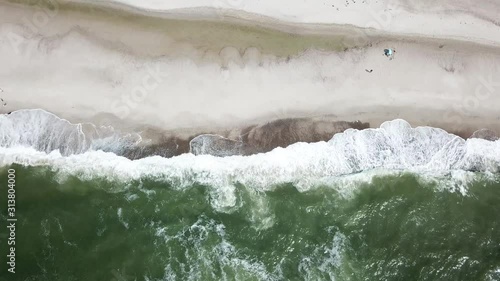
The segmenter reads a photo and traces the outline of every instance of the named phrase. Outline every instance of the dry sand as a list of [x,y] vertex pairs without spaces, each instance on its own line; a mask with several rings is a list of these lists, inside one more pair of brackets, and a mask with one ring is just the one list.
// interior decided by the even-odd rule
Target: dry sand
[[[0,113],[29,108],[42,108],[74,122],[108,122],[134,127],[151,127],[163,130],[185,130],[191,134],[221,131],[256,123],[285,118],[329,116],[330,120],[361,121],[377,126],[384,121],[402,117],[413,125],[430,125],[466,136],[481,128],[489,128],[500,133],[500,55],[498,25],[478,8],[463,16],[478,23],[476,36],[471,38],[469,29],[464,27],[463,36],[459,36],[462,24],[431,34],[427,25],[421,34],[411,34],[422,22],[423,11],[418,14],[418,20],[405,22],[410,32],[402,33],[398,28],[364,29],[355,26],[284,23],[285,18],[277,17],[280,21],[234,11],[221,22],[204,9],[163,13],[116,9],[112,4],[103,9],[83,4],[61,5],[43,18],[40,7],[0,2],[0,95],[8,105],[0,107]],[[383,55],[383,48],[394,48],[398,51],[392,61]],[[449,13],[445,10],[429,13],[429,24],[435,24],[436,15]],[[466,1],[458,1],[455,8],[462,7]],[[196,10],[200,14],[195,21]],[[259,24],[251,24],[258,18]]]

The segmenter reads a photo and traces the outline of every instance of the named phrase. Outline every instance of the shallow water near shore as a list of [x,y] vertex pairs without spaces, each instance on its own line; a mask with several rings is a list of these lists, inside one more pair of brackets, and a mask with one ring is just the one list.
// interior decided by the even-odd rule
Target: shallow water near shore
[[[330,140],[310,143],[300,142],[265,153],[219,157],[188,153],[168,158],[154,154],[132,159],[123,156],[145,141],[137,135],[119,133],[107,127],[104,135],[99,127],[89,123],[74,124],[42,110],[15,112],[0,118],[0,179],[7,181],[9,170],[15,170],[16,208],[16,276],[1,271],[0,280],[330,280],[500,280],[500,155],[500,140],[464,139],[438,128],[428,127],[413,128],[402,119],[385,122],[379,128],[349,129],[333,135]],[[0,230],[0,251],[7,254],[7,228]],[[7,202],[7,186],[0,184],[0,202]],[[0,213],[2,220],[8,219],[4,208]]]
[[[18,217],[17,238],[17,272],[14,279],[2,272],[2,280],[376,280],[500,280],[500,221],[497,215],[500,211],[500,181],[477,173],[467,185],[467,195],[440,189],[433,182],[425,183],[412,173],[376,176],[369,182],[357,184],[349,197],[327,184],[302,193],[289,183],[264,192],[241,184],[236,186],[233,203],[221,209],[216,201],[226,199],[213,193],[225,194],[224,187],[200,185],[180,187],[147,177],[125,182],[102,179],[84,180],[71,176],[62,181],[49,167],[24,167],[16,164],[1,169],[0,178],[7,179],[7,168],[15,168]],[[0,250],[6,253],[5,230],[1,230]],[[0,199],[6,201],[6,190],[2,188]],[[2,220],[7,214],[1,210]]]

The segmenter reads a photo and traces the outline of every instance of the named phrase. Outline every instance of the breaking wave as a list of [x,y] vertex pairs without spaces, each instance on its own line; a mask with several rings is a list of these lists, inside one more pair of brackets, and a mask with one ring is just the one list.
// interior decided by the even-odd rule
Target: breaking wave
[[481,172],[492,176],[500,172],[500,141],[490,141],[482,139],[464,139],[438,128],[426,127],[412,128],[405,120],[396,120],[383,123],[380,128],[359,130],[349,129],[332,137],[328,142],[306,143],[296,143],[285,148],[276,148],[270,152],[246,156],[217,157],[208,155],[195,155],[188,153],[170,158],[154,156],[133,160],[120,156],[123,148],[137,145],[142,141],[140,136],[119,134],[108,128],[98,128],[91,124],[74,124],[42,110],[29,110],[0,116],[0,166],[18,164],[32,166],[48,166],[59,174],[62,180],[66,176],[76,176],[83,179],[103,178],[122,181],[138,180],[148,178],[164,181],[181,188],[197,184],[232,188],[236,183],[266,190],[278,185],[291,183],[299,189],[307,190],[314,186],[359,177],[359,173],[368,171],[401,172],[408,171],[423,175],[427,174],[456,177],[461,181],[470,173]]
[[8,148],[17,147],[30,147],[38,151],[49,153],[57,150],[61,155],[66,156],[73,154],[80,154],[89,151],[95,151],[100,150],[114,153],[120,155],[123,151],[136,145],[142,141],[140,135],[136,134],[119,134],[110,126],[96,126],[90,123],[83,123],[73,124],[66,120],[46,111],[39,109],[21,110],[13,112],[7,115],[0,115],[0,147]]

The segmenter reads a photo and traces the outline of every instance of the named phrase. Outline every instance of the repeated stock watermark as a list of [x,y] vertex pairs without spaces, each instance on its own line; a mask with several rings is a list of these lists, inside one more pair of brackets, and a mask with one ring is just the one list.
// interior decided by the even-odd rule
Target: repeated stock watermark
[[23,16],[21,19],[21,24],[10,24],[6,23],[2,24],[2,32],[17,55],[24,55],[29,56],[33,50],[37,49],[38,45],[37,40],[34,40],[40,33],[50,22],[54,18],[59,14],[60,2],[56,0],[48,0],[41,4],[34,5],[34,12],[29,16]]
[[147,70],[145,75],[140,79],[138,84],[130,89],[127,93],[127,90],[119,99],[115,100],[111,103],[111,113],[122,120],[128,117],[132,112],[135,109],[142,103],[144,103],[148,96],[154,91],[158,89],[158,88],[169,75],[168,73],[162,70],[159,63],[156,63],[155,67],[149,66],[146,67]]
[[[0,28],[4,37],[10,44],[16,55],[24,55],[28,57],[35,50],[40,47],[40,40],[36,40],[42,38],[41,32],[51,23],[51,21],[59,15],[61,6],[68,1],[60,0],[38,0],[35,5],[31,5],[32,12],[28,16],[24,16],[20,19],[16,19],[16,23],[3,22]],[[95,5],[85,5],[81,7],[83,12],[90,15],[96,13],[101,12],[108,20],[112,17],[119,16],[112,9],[102,9]]]
[[497,65],[488,75],[481,75],[471,78],[477,81],[473,91],[468,95],[460,100],[450,105],[451,106],[445,113],[443,117],[444,121],[453,125],[452,131],[459,131],[464,123],[469,119],[486,109],[486,104],[490,104],[491,101],[500,94],[500,66]]
[[[24,57],[29,59],[35,51],[39,51],[43,37],[42,33],[55,17],[59,15],[61,6],[65,2],[61,0],[48,0],[44,1],[39,1],[31,7],[32,13],[24,16],[20,19],[16,20],[16,23],[2,23],[1,29],[3,38],[12,48],[14,54]],[[152,67],[146,67],[146,73],[137,85],[132,87],[122,95],[120,99],[116,100],[110,104],[110,110],[112,114],[121,119],[125,118],[141,103],[145,101],[149,93],[157,89],[167,75],[158,66]],[[105,9],[100,9],[93,5],[87,5],[84,13],[91,14],[105,11],[103,15],[107,18],[118,15]],[[232,0],[227,0],[229,4],[233,3],[235,5]]]

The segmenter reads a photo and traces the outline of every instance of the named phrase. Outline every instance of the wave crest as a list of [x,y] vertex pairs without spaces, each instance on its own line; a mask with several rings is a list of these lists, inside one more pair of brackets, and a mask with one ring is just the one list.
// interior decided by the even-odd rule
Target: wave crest
[[110,126],[103,126],[99,127],[89,123],[82,123],[74,124],[53,114],[40,109],[34,109],[30,110],[21,110],[13,112],[7,115],[0,115],[0,147],[8,148],[21,147],[31,147],[38,151],[49,153],[53,151],[58,151],[64,156],[99,150],[110,152],[120,155],[125,151],[137,145],[143,139],[137,134],[119,134]]
[[[285,148],[277,148],[269,152],[247,156],[232,156],[223,158],[206,155],[185,154],[171,158],[155,156],[132,160],[119,156],[112,152],[101,151],[100,147],[107,146],[108,150],[115,139],[97,138],[84,131],[84,125],[74,125],[42,115],[37,119],[35,115],[31,126],[21,126],[22,131],[12,132],[13,125],[5,122],[5,117],[1,117],[0,166],[18,164],[36,166],[47,166],[63,175],[75,175],[84,179],[100,177],[123,181],[136,180],[147,177],[169,182],[173,186],[181,188],[197,184],[212,186],[231,186],[239,183],[265,190],[277,185],[291,183],[300,189],[306,190],[329,179],[377,169],[393,171],[413,171],[420,173],[448,174],[453,170],[493,173],[500,173],[500,141],[489,141],[481,139],[464,139],[440,129],[429,127],[412,128],[409,123],[403,120],[396,120],[383,123],[380,128],[359,130],[353,128],[334,135],[330,141],[313,143],[296,143]],[[9,117],[12,123],[18,116],[13,114]],[[70,154],[76,151],[86,151],[82,154]]]

